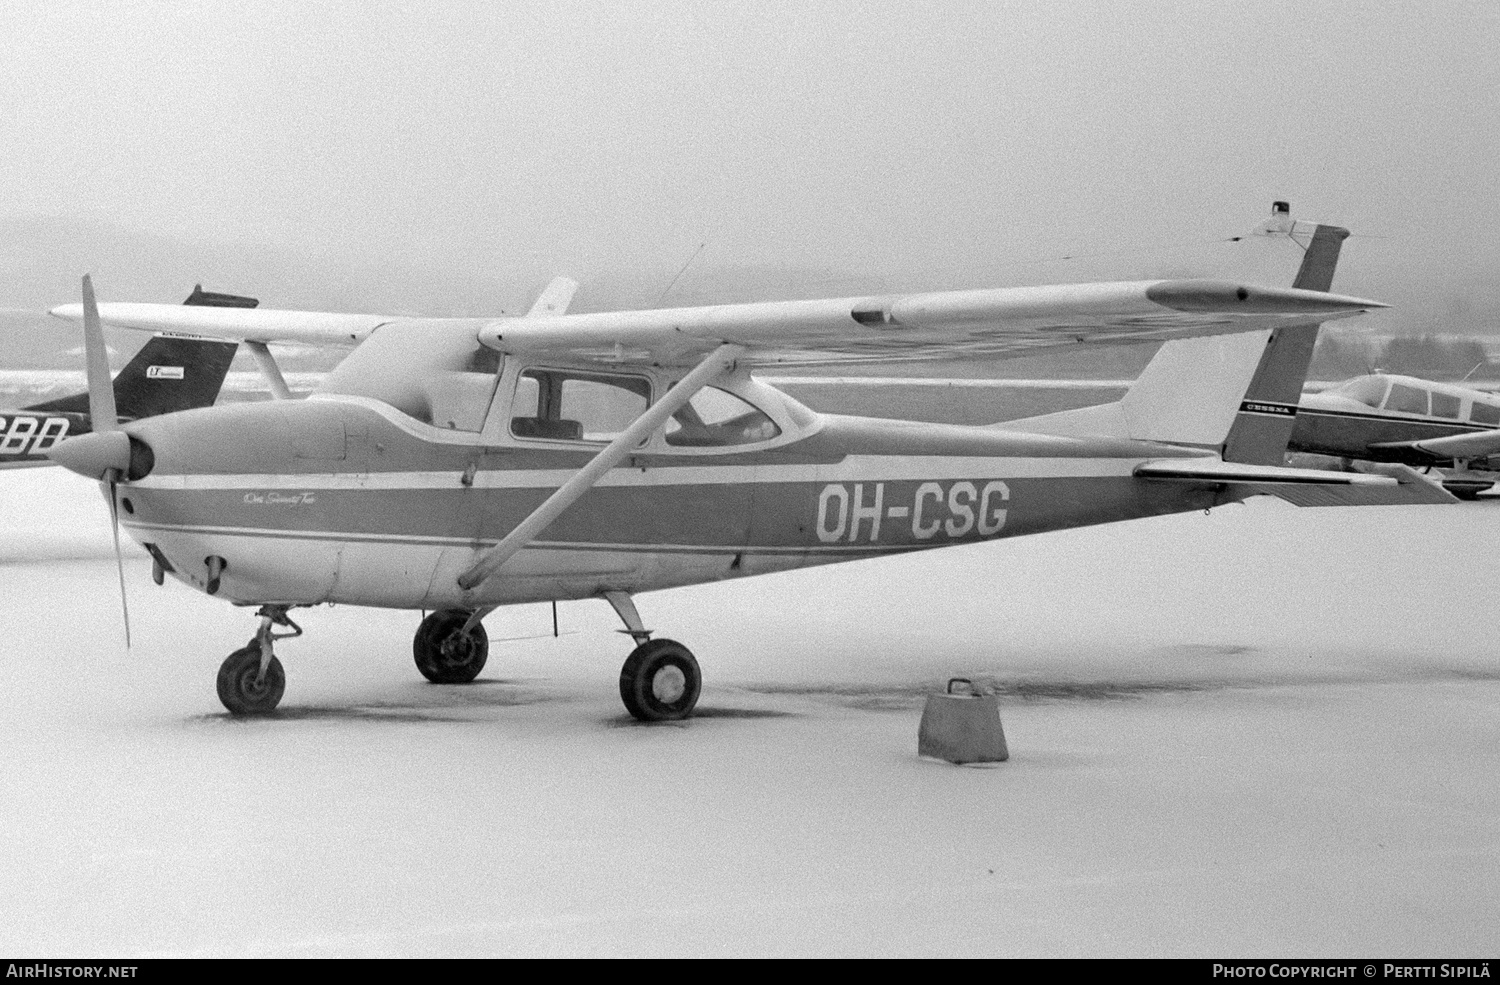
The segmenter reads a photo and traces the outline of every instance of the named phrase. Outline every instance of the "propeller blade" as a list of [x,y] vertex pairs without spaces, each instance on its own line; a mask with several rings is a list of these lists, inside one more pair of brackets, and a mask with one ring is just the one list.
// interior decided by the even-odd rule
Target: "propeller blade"
[[114,392],[109,369],[107,352],[90,275],[84,275],[82,282],[85,348],[90,413],[93,432],[116,430],[119,425]]
[[127,652],[131,649],[131,639],[127,596],[123,568],[123,559],[120,544],[117,493],[116,487],[121,471],[117,469],[109,469],[106,474],[115,555],[116,559]]

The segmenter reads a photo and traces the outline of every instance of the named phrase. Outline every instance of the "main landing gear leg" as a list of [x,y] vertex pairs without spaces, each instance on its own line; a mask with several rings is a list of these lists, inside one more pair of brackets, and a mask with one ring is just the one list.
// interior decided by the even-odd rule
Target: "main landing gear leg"
[[638,644],[622,666],[619,684],[621,698],[628,712],[638,720],[647,722],[685,719],[691,715],[701,691],[701,674],[694,655],[682,644],[666,639],[651,640],[651,631],[645,629],[629,593],[613,591],[602,593],[627,627],[623,631]]
[[[274,653],[274,640],[301,636],[302,630],[287,615],[288,605],[265,605],[257,613],[261,622],[255,638],[245,647],[230,654],[221,665],[217,680],[217,689],[221,702],[234,715],[265,715],[275,710],[284,692],[285,680],[283,668]],[[287,626],[293,631],[286,633],[274,633],[273,626]]]

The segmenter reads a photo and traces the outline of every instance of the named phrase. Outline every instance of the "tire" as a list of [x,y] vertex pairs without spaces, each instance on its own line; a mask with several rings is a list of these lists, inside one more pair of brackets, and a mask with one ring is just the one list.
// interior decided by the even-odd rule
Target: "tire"
[[461,610],[440,610],[429,615],[419,625],[413,640],[413,654],[417,669],[431,682],[441,684],[460,684],[472,682],[483,669],[487,660],[488,642],[487,633],[481,624],[476,624],[467,635],[460,633],[471,613]]
[[250,645],[230,654],[222,664],[217,677],[217,692],[222,703],[231,714],[244,716],[269,714],[275,710],[284,693],[285,685],[284,671],[278,659],[273,655],[262,678],[260,674],[261,651],[258,642],[252,641]]
[[620,696],[626,708],[632,716],[641,721],[648,722],[686,719],[691,715],[701,692],[701,675],[696,659],[686,647],[672,640],[661,639],[649,641],[637,647],[626,660],[620,675]]

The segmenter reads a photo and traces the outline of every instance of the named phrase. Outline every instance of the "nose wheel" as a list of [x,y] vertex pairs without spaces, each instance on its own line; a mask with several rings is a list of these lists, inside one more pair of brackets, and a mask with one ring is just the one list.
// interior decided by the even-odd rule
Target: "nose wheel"
[[225,708],[235,715],[265,715],[275,710],[285,691],[285,675],[281,663],[273,655],[262,673],[260,648],[257,640],[251,640],[249,645],[230,654],[222,664],[217,677],[218,695]]
[[413,641],[413,656],[418,669],[430,682],[442,684],[459,684],[472,682],[484,668],[487,659],[488,643],[486,630],[470,611],[449,609],[433,612],[420,623]]
[[[270,714],[278,706],[285,689],[285,675],[281,664],[274,654],[274,641],[301,635],[301,630],[287,615],[287,606],[267,605],[258,611],[261,622],[257,635],[245,647],[231,653],[221,665],[217,679],[217,692],[222,703],[231,714],[245,716]],[[293,631],[285,633],[274,633],[273,626],[287,626]]]

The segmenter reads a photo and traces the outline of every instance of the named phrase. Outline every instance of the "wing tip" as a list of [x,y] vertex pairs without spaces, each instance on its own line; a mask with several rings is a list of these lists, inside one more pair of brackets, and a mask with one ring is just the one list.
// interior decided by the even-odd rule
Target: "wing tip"
[[1206,312],[1236,314],[1330,315],[1386,308],[1387,304],[1367,299],[1296,288],[1274,288],[1227,281],[1196,279],[1159,281],[1146,288],[1147,299],[1165,307],[1186,312]]

